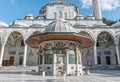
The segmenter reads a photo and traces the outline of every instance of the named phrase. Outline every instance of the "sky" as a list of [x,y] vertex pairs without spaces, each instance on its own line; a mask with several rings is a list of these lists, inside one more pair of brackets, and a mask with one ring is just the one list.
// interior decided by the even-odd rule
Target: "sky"
[[[46,4],[55,0],[0,0],[0,21],[5,22],[8,24],[9,24],[16,20],[17,19],[23,19],[26,15],[31,14],[32,14],[36,17],[38,16],[40,8]],[[100,0],[101,5],[102,9],[102,13],[103,17],[111,20],[116,20],[120,19],[120,0]],[[80,10],[81,14],[85,17],[89,14],[93,14],[92,5],[92,0],[64,0],[66,1],[76,5]]]

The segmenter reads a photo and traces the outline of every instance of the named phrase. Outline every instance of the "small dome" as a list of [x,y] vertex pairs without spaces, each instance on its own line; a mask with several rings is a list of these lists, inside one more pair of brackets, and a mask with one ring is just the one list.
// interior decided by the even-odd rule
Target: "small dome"
[[120,22],[118,22],[112,25],[110,26],[113,27],[120,27]]
[[46,25],[44,22],[40,21],[36,21],[29,27],[45,27]]
[[101,25],[99,23],[95,23],[92,27],[99,27]]
[[85,22],[77,21],[75,25],[73,26],[76,27],[88,27],[88,26]]
[[84,19],[82,15],[80,14],[78,14],[75,18],[75,19],[79,19],[80,20]]
[[84,19],[89,20],[94,20],[96,18],[92,15],[90,14]]
[[19,21],[14,22],[11,26],[12,27],[28,27],[28,25],[23,22]]
[[66,21],[64,20],[58,20],[54,21],[47,26],[44,32],[77,32],[73,26],[72,28],[72,25]]
[[37,16],[37,19],[43,20],[44,18],[45,20],[45,16],[42,14],[41,14]]
[[28,14],[24,19],[34,19],[34,16],[32,14]]
[[0,27],[8,27],[9,25],[4,22],[0,22]]

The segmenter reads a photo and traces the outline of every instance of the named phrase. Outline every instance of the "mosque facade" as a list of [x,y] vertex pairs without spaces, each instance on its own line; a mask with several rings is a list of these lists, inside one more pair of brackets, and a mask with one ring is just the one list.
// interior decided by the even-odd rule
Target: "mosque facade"
[[[82,11],[79,10],[77,6],[68,2],[66,2],[62,0],[55,0],[45,5],[40,9],[39,14],[36,18],[32,14],[28,14],[24,19],[18,19],[8,26],[5,22],[0,22],[0,42],[1,40],[0,49],[1,47],[0,52],[1,53],[0,58],[0,65],[1,67],[8,66],[38,66],[40,59],[39,60],[38,50],[34,48],[31,48],[26,42],[27,39],[32,35],[40,34],[47,30],[44,30],[49,27],[49,31],[50,30],[55,30],[60,32],[61,30],[62,29],[58,27],[64,27],[65,32],[72,30],[72,31],[75,29],[79,34],[90,38],[94,43],[91,47],[83,49],[81,54],[82,60],[81,59],[83,68],[88,67],[92,69],[104,69],[108,68],[113,69],[118,69],[120,64],[120,40],[119,42],[120,36],[120,24],[119,22],[111,26],[107,26],[107,25],[103,23],[102,18],[101,8],[100,7],[99,0],[92,0],[93,4],[94,15],[88,15],[87,17],[83,17],[81,13]],[[71,50],[68,57],[69,61],[69,70],[72,70],[76,67],[72,64],[75,64],[75,53]],[[54,63],[53,62],[54,58],[50,55],[48,56],[46,55],[44,58],[45,62],[43,63],[46,64],[45,69],[49,70],[53,67],[49,65]],[[55,61],[66,65],[65,62],[64,56],[65,52],[63,51],[57,51],[58,54]],[[59,43],[57,40],[56,44],[68,44],[71,42],[69,41],[63,41],[63,43]],[[46,53],[46,54],[51,54],[53,53],[47,52]],[[57,21],[63,21],[61,22],[55,22]],[[69,22],[69,25],[65,24]],[[74,29],[69,28],[71,27],[75,28]],[[43,44],[47,47],[48,45]],[[61,69],[59,66],[58,70]],[[51,27],[56,27],[54,28],[50,28]],[[62,52],[62,55],[58,55],[61,54]]]

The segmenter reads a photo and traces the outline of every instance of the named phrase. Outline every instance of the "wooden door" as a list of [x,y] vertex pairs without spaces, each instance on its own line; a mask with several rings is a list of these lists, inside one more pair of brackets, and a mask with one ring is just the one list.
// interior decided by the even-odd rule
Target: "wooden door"
[[9,60],[9,65],[13,65],[14,63],[14,56],[11,56]]

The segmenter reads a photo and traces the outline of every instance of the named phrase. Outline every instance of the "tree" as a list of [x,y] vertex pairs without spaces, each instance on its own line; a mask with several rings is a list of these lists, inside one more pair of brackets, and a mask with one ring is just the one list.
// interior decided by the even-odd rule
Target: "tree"
[[[112,20],[111,20],[104,18],[103,19],[103,23],[104,23],[110,26],[115,23],[117,22]],[[120,20],[119,19],[119,21],[120,21]]]

